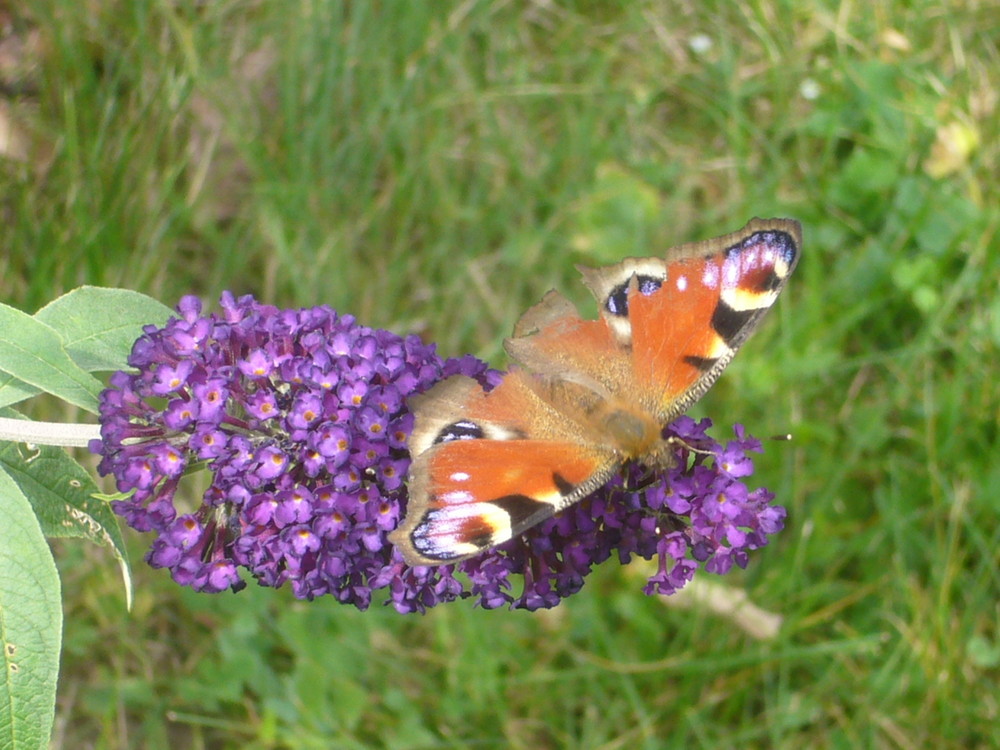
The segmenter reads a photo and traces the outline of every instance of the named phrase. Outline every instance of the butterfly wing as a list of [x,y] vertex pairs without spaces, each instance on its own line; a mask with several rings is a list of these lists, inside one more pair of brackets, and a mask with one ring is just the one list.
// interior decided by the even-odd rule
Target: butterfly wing
[[584,320],[568,300],[557,292],[551,290],[542,300],[522,315],[515,328],[513,336],[503,342],[507,354],[531,371],[553,382],[559,381],[576,384],[605,399],[622,391],[624,385],[631,381],[632,360],[627,346],[623,345],[614,329],[604,317],[594,320]]
[[415,459],[410,471],[409,500],[404,523],[389,536],[410,565],[432,565],[455,562],[507,541],[603,485],[621,463],[613,450],[589,443],[575,422],[559,412],[540,396],[528,373],[514,370],[492,391],[486,393],[474,380],[461,376],[450,377],[417,399],[413,406],[418,419],[410,443]]
[[630,349],[630,378],[622,382],[663,425],[672,421],[708,390],[775,301],[794,268],[800,255],[801,229],[797,221],[782,219],[754,219],[738,232],[705,241],[678,246],[669,251],[664,259],[627,259],[618,264],[600,269],[582,269],[585,281],[599,301],[602,317],[618,340]]

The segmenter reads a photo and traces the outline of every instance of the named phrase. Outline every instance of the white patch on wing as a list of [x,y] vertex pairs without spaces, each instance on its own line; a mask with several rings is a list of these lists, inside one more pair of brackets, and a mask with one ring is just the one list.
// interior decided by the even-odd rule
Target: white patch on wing
[[605,316],[605,321],[611,329],[616,340],[626,346],[631,340],[631,323],[627,317],[611,316]]
[[720,281],[720,272],[719,265],[713,261],[709,260],[705,265],[702,277],[702,283],[706,288],[713,289],[717,289]]
[[788,276],[790,269],[785,254],[773,250],[773,254],[775,257],[773,263],[773,270],[776,276],[780,279],[784,279]]
[[472,494],[464,490],[451,490],[440,495],[440,500],[449,505],[459,505],[466,506],[476,502]]

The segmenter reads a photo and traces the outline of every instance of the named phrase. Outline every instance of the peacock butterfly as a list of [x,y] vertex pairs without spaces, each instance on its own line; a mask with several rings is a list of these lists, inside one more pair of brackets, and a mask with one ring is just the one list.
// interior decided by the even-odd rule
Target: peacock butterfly
[[610,267],[579,269],[601,308],[598,320],[585,320],[567,299],[553,290],[521,317],[504,349],[521,366],[511,369],[489,393],[473,379],[456,374],[409,401],[416,419],[408,447],[413,458],[409,476],[409,498],[405,518],[390,537],[410,566],[457,562],[508,540],[603,486],[628,461],[637,461],[654,471],[673,466],[673,444],[663,436],[664,428],[707,391],[777,298],[798,260],[801,242],[800,223],[789,219],[754,219],[734,233],[669,249],[664,258],[628,258]]

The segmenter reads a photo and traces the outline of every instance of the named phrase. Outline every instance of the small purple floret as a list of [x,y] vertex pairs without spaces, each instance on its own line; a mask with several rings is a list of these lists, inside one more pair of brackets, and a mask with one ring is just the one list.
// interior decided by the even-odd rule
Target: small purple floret
[[[145,559],[153,566],[167,568],[176,582],[207,593],[245,587],[241,571],[265,586],[290,585],[296,597],[309,599],[327,595],[365,610],[377,596],[401,612],[421,612],[439,603],[472,596],[481,607],[548,608],[579,590],[594,566],[613,556],[626,563],[633,555],[659,562],[644,591],[669,595],[685,585],[699,567],[718,574],[747,564],[749,551],[763,546],[784,525],[785,513],[765,488],[749,490],[741,480],[753,472],[748,452],[761,450],[761,443],[735,426],[736,439],[723,446],[706,436],[710,421],[681,417],[663,433],[677,438],[677,468],[651,478],[642,467],[627,467],[616,480],[516,539],[456,565],[409,568],[386,538],[403,517],[407,500],[408,438],[415,422],[405,400],[454,373],[472,377],[492,389],[504,376],[472,356],[444,361],[418,339],[364,327],[326,307],[285,311],[225,292],[219,314],[204,315],[198,298],[185,297],[165,327],[146,326],[128,361],[135,371],[114,373],[101,397],[101,440],[93,441],[90,450],[101,455],[100,473],[115,476],[118,490],[130,496],[112,505],[132,528],[157,534]],[[186,472],[204,465],[211,473],[211,482],[193,513],[179,513],[174,499]]]

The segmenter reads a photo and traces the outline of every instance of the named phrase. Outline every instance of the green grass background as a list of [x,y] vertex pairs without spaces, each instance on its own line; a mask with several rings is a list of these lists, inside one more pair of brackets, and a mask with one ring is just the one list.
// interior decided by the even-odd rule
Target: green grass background
[[[754,478],[771,487],[790,513],[786,530],[726,582],[785,619],[777,638],[762,642],[709,611],[673,609],[641,594],[641,579],[610,562],[577,595],[548,613],[483,612],[461,602],[412,617],[379,607],[360,613],[329,601],[297,602],[286,592],[257,589],[211,597],[178,590],[164,573],[136,564],[137,602],[129,615],[111,556],[73,541],[54,545],[64,582],[65,636],[54,748],[993,748],[1000,710],[1000,371],[1000,190],[1000,9],[994,0],[849,0],[420,2],[36,1],[1,5],[2,40],[20,45],[1,59],[2,113],[20,145],[0,160],[0,299],[29,311],[81,283],[129,287],[171,303],[192,291],[213,302],[224,288],[285,306],[327,303],[371,325],[421,333],[447,354],[471,352],[502,366],[501,342],[521,312],[554,286],[593,312],[573,266],[662,253],[671,244],[732,231],[753,216],[793,216],[805,225],[804,258],[774,313],[694,413],[762,435],[793,432],[793,443],[769,443]],[[136,561],[149,541],[129,533]]]

